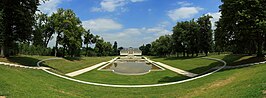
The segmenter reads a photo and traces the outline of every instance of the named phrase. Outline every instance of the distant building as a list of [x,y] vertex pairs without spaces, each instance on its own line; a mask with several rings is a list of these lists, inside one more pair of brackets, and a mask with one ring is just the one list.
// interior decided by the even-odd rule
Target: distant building
[[142,55],[142,51],[137,48],[125,48],[126,49],[122,49],[120,52],[121,57],[122,56],[126,56],[131,55],[138,56]]

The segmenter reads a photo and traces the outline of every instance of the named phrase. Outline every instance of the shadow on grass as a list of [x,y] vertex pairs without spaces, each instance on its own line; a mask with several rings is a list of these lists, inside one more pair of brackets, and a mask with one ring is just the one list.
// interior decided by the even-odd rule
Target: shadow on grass
[[[214,71],[214,69],[211,69],[218,66],[222,66],[224,64],[220,62],[215,62],[213,63],[212,63],[207,66],[200,67],[190,70],[188,70],[189,72],[196,73],[200,75],[202,75],[208,73],[212,71]],[[240,59],[246,55],[237,55],[231,54],[229,55],[224,56],[222,60],[223,60],[229,64],[230,64]],[[188,77],[182,76],[184,77],[176,76],[172,77],[166,76],[168,77],[165,77],[159,80],[158,83],[170,82],[179,81],[184,79],[188,79]],[[169,60],[184,59],[189,59],[192,57],[188,58],[184,57],[185,58],[172,57],[174,58],[168,58],[168,59],[166,58],[165,60]]]
[[253,57],[239,61],[230,63],[229,66],[235,66],[245,64],[252,63],[261,62],[266,60],[265,57]]
[[[37,67],[37,62],[41,61],[40,60],[35,58],[29,57],[25,57],[13,56],[15,57],[10,57],[6,59],[10,62],[12,62],[17,63],[21,65],[35,67]],[[41,64],[41,65],[41,66],[48,67],[50,66],[43,64]]]
[[8,60],[8,61],[17,63],[22,65],[29,66],[37,66],[37,62],[41,60],[29,57],[10,57],[6,59]]
[[170,82],[174,82],[186,79],[190,78],[189,77],[183,76],[175,76],[171,77],[167,76],[162,78],[157,82],[160,83],[165,83]]
[[64,57],[64,59],[71,61],[78,61],[83,59],[80,57]]

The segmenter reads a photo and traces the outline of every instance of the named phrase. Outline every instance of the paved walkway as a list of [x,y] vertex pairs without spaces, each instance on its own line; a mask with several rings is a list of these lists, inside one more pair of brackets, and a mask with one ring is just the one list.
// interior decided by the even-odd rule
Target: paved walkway
[[190,77],[194,77],[198,75],[199,74],[196,74],[186,71],[180,69],[167,65],[160,62],[154,62],[154,63],[159,65],[167,69],[182,75]]
[[76,76],[87,72],[99,67],[107,63],[108,62],[103,62],[98,64],[97,64],[83,69],[69,73],[65,74],[65,75],[73,77],[74,76]]

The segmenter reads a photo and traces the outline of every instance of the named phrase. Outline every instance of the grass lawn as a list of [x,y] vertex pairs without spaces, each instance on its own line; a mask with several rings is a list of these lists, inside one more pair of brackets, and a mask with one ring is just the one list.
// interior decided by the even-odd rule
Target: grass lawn
[[185,79],[188,77],[184,76],[183,76],[168,70],[160,71],[152,71],[149,73],[144,75],[130,76],[124,75],[120,75],[116,74],[111,71],[104,71],[92,70],[94,71],[84,73],[84,74],[79,75],[75,77],[77,79],[87,81],[100,83],[117,84],[155,84],[159,83],[170,82]]
[[[56,98],[60,97],[69,98],[78,98],[91,97],[96,98],[100,97],[109,98],[123,98],[127,97],[132,98],[146,97],[161,98],[191,97],[202,97],[211,98],[215,97],[232,98],[251,98],[261,98],[266,97],[266,64],[261,64],[253,66],[239,69],[226,70],[218,72],[206,77],[185,83],[166,86],[159,87],[143,88],[120,88],[104,87],[82,84],[70,81],[48,74],[41,70],[25,69],[21,68],[9,67],[2,65],[0,65],[0,96],[5,96],[13,98],[31,98],[42,97]],[[230,55],[215,56],[222,59],[229,58]]]
[[59,59],[60,60],[55,60],[45,61],[45,63],[44,64],[53,68],[62,73],[67,73],[82,69],[88,67],[102,62],[111,60],[111,59],[116,57],[109,56],[107,57],[85,57],[73,59],[74,58],[66,58],[61,60]]
[[[90,57],[72,58],[65,58],[61,60],[60,59],[58,60],[45,61],[45,66],[48,66],[60,72],[61,73],[66,73],[71,72],[84,68],[97,64],[101,62],[108,61],[115,57],[109,56],[107,57]],[[16,56],[8,58],[0,58],[0,63],[1,61],[4,62],[20,64],[28,66],[38,66],[36,65],[38,61],[49,58],[56,58],[52,56],[32,56],[22,55],[20,56]]]
[[223,65],[222,63],[216,61],[205,59],[203,59],[198,57],[193,58],[187,57],[178,57],[180,58],[174,57],[166,57],[168,58],[160,57],[150,57],[150,59],[158,62],[162,62],[163,63],[171,66],[177,68],[188,71],[194,73],[199,74],[203,73],[216,66]]

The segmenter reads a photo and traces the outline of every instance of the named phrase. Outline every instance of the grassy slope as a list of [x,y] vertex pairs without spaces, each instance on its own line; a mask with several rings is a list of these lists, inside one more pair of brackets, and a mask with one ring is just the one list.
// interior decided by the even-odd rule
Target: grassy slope
[[[110,57],[91,57],[73,58],[66,58],[62,60],[57,60],[47,61],[44,63],[45,65],[53,68],[62,73],[66,73],[74,71],[91,66],[96,64],[102,62],[110,60],[115,57],[108,56]],[[0,61],[4,62],[15,63],[24,65],[29,66],[37,66],[36,63],[41,60],[44,59],[51,58],[55,58],[51,56],[28,56],[24,55],[22,56],[16,56],[8,58],[0,58]]]
[[[40,70],[36,70],[16,68],[12,67],[12,68],[0,65],[0,95],[4,96],[20,98],[24,97],[28,98],[45,97],[54,98],[63,97],[67,97],[71,98],[75,97],[79,98],[90,97],[104,97],[108,98],[113,97],[137,97],[135,98],[144,97],[162,97],[166,98],[175,97],[207,97],[211,98],[219,96],[220,97],[230,98],[253,97],[266,97],[266,94],[262,94],[266,89],[266,64],[260,64],[252,67],[237,69],[222,71],[206,77],[196,80],[185,83],[167,86],[160,87],[144,88],[119,88],[103,87],[87,85],[77,83],[62,79],[48,74]],[[224,58],[221,56],[217,56],[215,57]],[[223,57],[228,59],[229,57]]]
[[191,72],[199,74],[204,72],[208,70],[213,67],[220,65],[222,65],[222,63],[218,63],[217,61],[210,60],[199,58],[181,58],[171,57],[165,58],[155,57],[151,57],[152,60],[159,62],[161,62],[174,67],[177,68]]
[[61,60],[55,60],[47,61],[46,60],[45,65],[47,65],[63,73],[67,73],[71,72],[84,68],[97,64],[101,62],[107,61],[112,59],[113,58],[115,57],[81,57],[83,58],[75,59],[68,59],[68,58]]
[[119,75],[114,73],[110,71],[101,71],[93,70],[93,71],[85,73],[75,77],[76,78],[82,80],[95,82],[100,83],[120,84],[153,84],[167,82],[175,81],[180,80],[188,78],[187,77],[180,75],[168,70],[162,71],[153,71],[147,74],[143,75],[135,76]]

